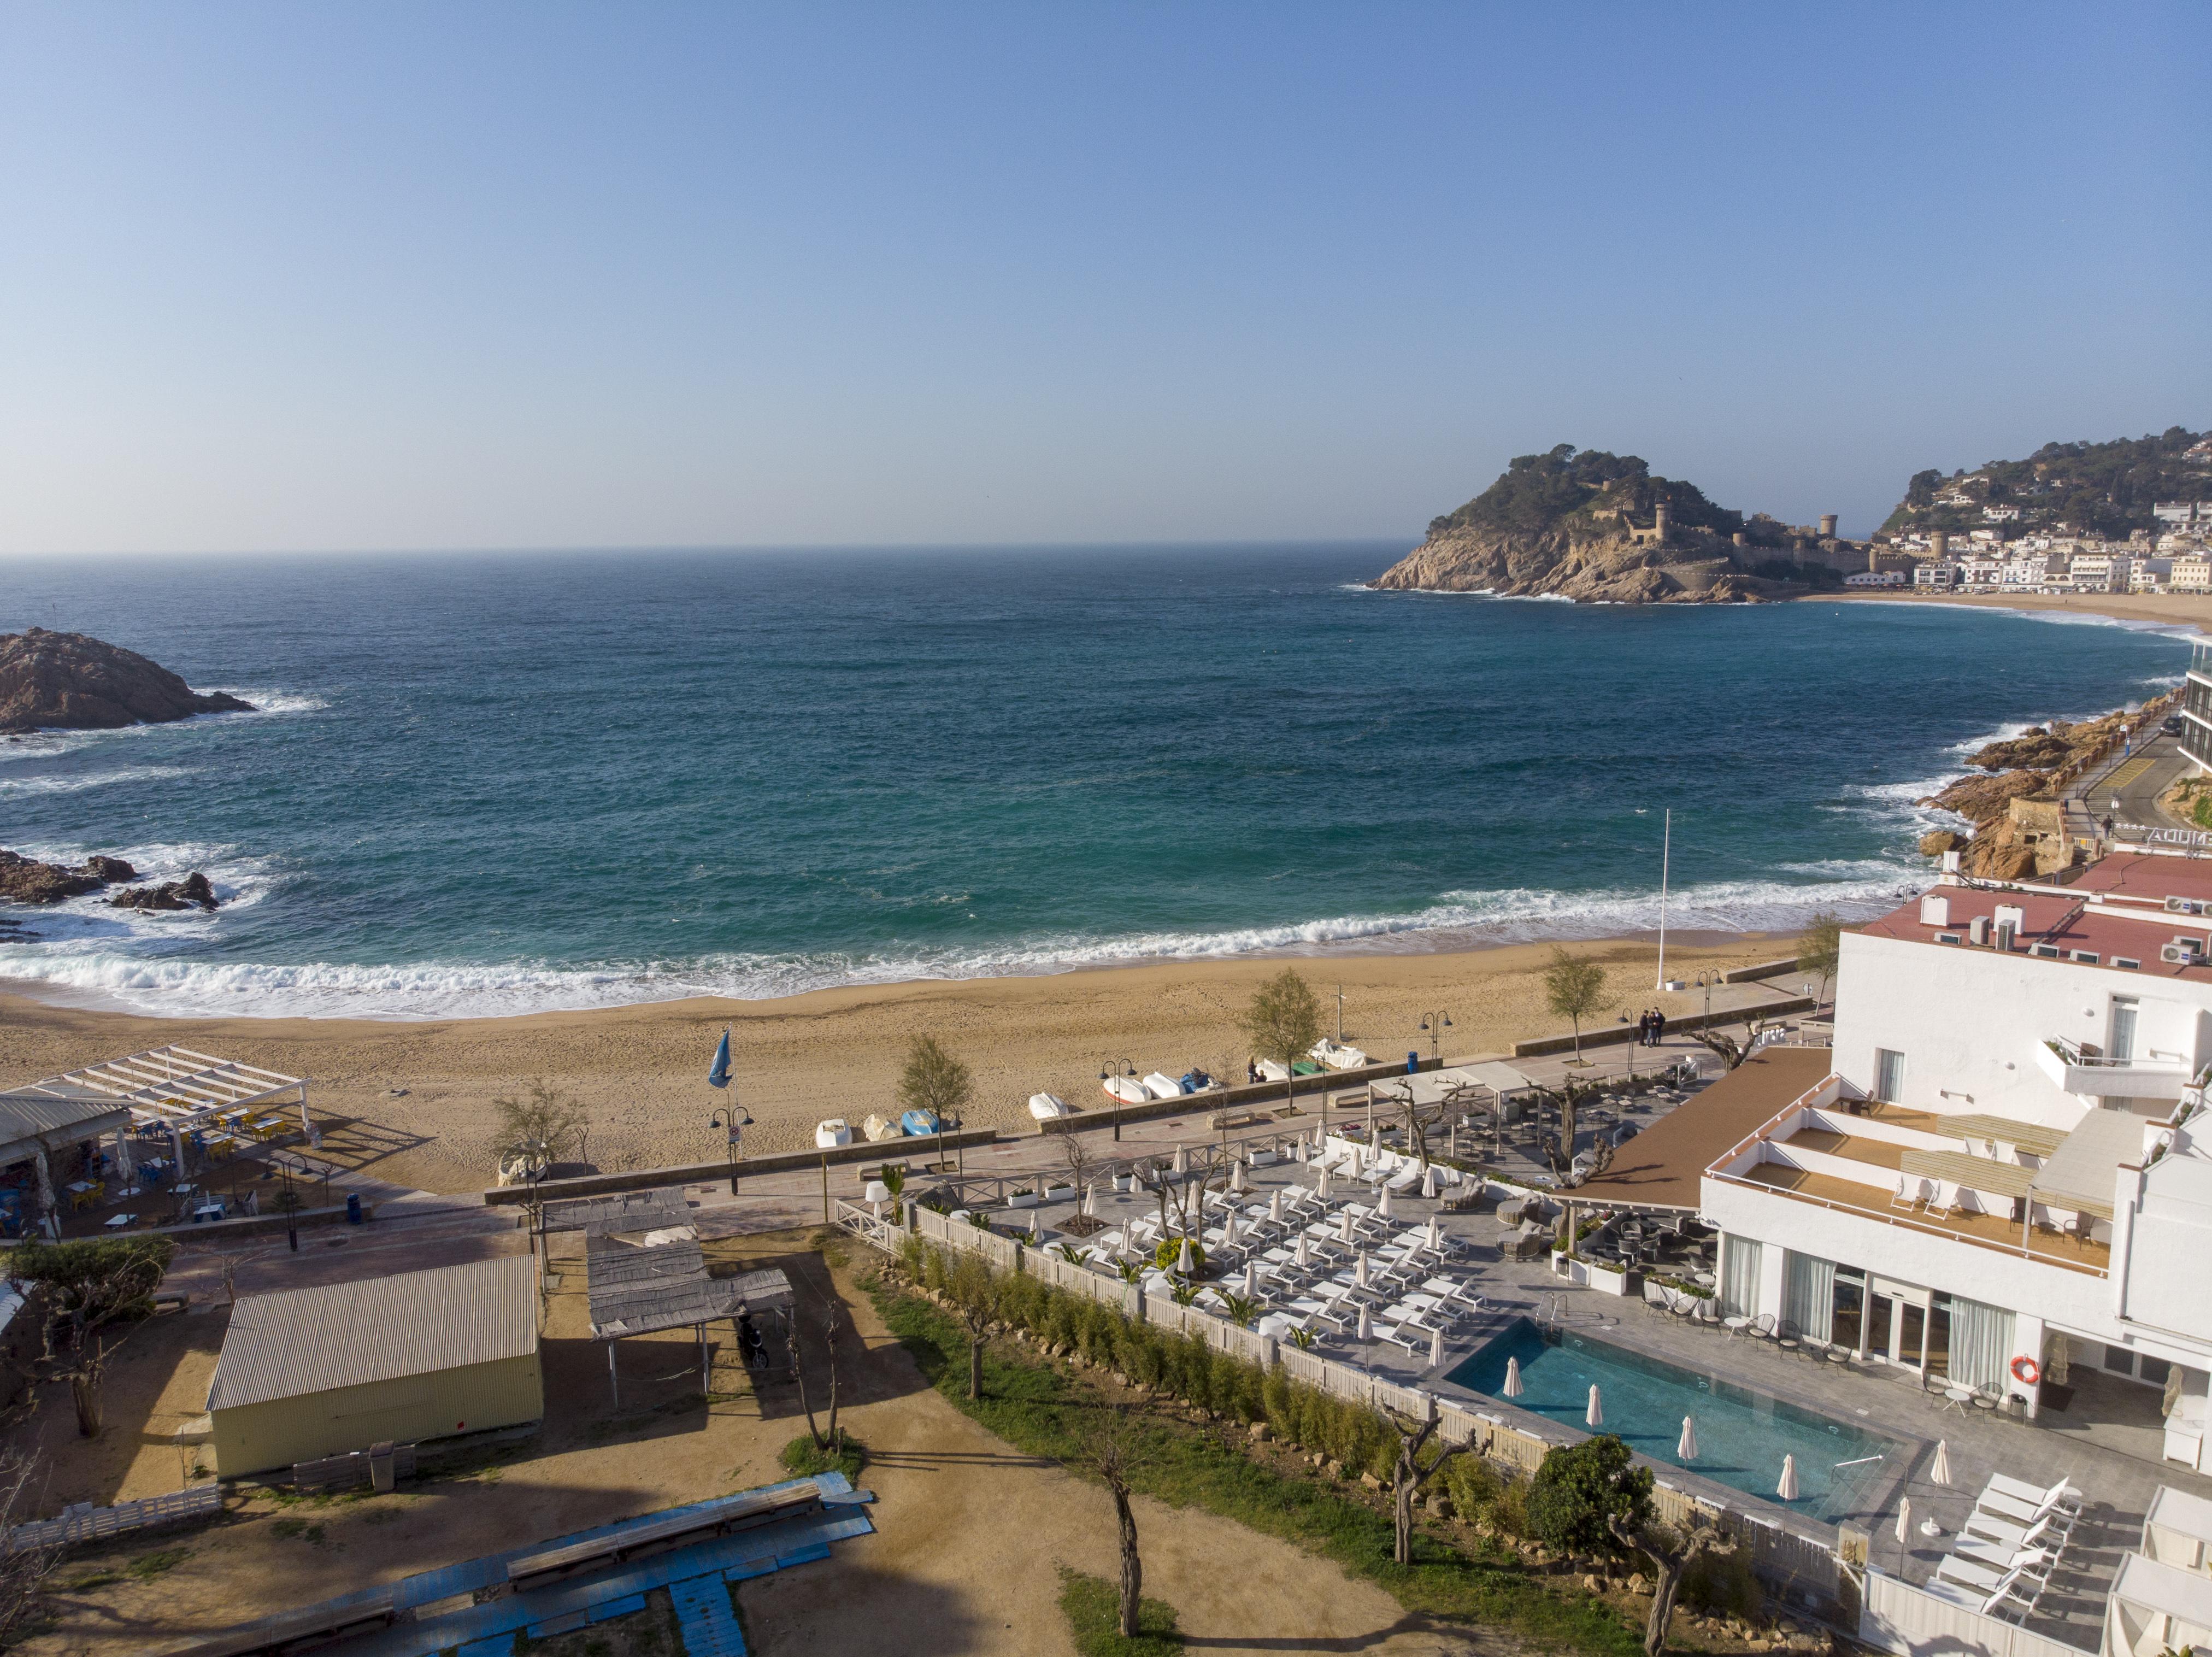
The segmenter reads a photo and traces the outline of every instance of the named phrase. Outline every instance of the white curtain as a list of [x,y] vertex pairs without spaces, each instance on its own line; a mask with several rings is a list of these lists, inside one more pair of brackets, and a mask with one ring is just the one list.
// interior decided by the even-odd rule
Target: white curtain
[[1730,1234],[1724,1238],[1721,1298],[1722,1313],[1727,1316],[1753,1316],[1758,1299],[1763,1247],[1759,1241]]
[[1787,1256],[1787,1280],[1784,1320],[1800,1336],[1821,1343],[1828,1341],[1832,1327],[1835,1267],[1832,1262],[1791,1252]]
[[2014,1313],[1955,1295],[1952,1296],[1949,1376],[1959,1384],[1996,1394],[2003,1392],[2013,1349]]

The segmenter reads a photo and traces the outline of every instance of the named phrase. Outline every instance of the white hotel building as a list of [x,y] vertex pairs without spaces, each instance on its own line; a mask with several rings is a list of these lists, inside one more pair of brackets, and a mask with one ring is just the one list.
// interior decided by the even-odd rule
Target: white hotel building
[[1721,1231],[1722,1310],[1778,1335],[1916,1372],[1964,1406],[2068,1410],[2127,1429],[2151,1453],[2212,1471],[2205,1441],[2212,1351],[2212,1124],[2198,1083],[2212,1063],[2212,861],[2126,855],[2085,868],[2070,885],[1967,883],[1951,873],[1932,892],[1843,939],[1832,1050],[1771,1047],[1641,1136],[1578,1197],[1696,1209]]

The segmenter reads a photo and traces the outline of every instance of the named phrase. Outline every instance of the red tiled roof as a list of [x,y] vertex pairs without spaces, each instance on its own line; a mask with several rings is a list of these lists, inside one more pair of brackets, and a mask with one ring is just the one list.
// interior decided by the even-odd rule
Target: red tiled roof
[[2073,883],[2074,891],[2094,891],[2160,904],[2167,897],[2181,897],[2203,901],[2212,900],[2212,860],[2139,854],[2110,856],[2086,868]]

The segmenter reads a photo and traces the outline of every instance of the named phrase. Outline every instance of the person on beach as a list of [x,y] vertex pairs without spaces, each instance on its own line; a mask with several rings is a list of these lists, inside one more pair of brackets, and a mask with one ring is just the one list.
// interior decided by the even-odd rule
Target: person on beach
[[1653,1045],[1653,1009],[1646,1008],[1640,1014],[1638,1024],[1639,1045],[1648,1048]]
[[1652,1033],[1650,1045],[1656,1048],[1662,1045],[1667,1023],[1663,1012],[1655,1008],[1652,1014]]
[[738,1337],[741,1355],[747,1367],[757,1369],[765,1368],[766,1359],[764,1341],[751,1320],[749,1308],[740,1310],[738,1319]]

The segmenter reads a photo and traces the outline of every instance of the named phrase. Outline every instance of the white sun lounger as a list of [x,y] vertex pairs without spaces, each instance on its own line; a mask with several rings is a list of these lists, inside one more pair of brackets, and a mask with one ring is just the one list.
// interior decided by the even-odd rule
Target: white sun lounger
[[1993,1516],[1977,1508],[1962,1526],[1962,1535],[1968,1535],[1997,1547],[2016,1550],[2027,1546],[2061,1546],[2072,1531],[2072,1517],[2056,1511],[2029,1525],[2017,1524]]
[[1995,1590],[1985,1594],[1938,1575],[1921,1585],[1925,1593],[1985,1615],[2003,1615],[2008,1600],[2017,1608],[2018,1614],[2009,1620],[2020,1621],[2033,1606],[2039,1595],[2039,1587],[2014,1573],[2006,1577]]
[[1984,1486],[1984,1499],[1992,1494],[2033,1506],[2050,1505],[2064,1508],[2070,1511],[2078,1510],[2083,1501],[2082,1493],[2064,1478],[2049,1486],[2039,1486],[2001,1474],[1993,1474]]
[[1937,1575],[1986,1593],[1993,1593],[2007,1582],[2024,1579],[2039,1583],[2046,1578],[2055,1558],[2038,1550],[2030,1561],[1999,1569],[1960,1558],[1956,1553],[1946,1556],[1938,1568]]
[[2008,1548],[1967,1534],[1957,1538],[1951,1556],[1996,1571],[1999,1575],[2016,1569],[2039,1581],[2045,1581],[2059,1559],[2056,1549],[2046,1547]]

